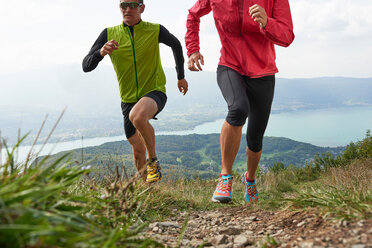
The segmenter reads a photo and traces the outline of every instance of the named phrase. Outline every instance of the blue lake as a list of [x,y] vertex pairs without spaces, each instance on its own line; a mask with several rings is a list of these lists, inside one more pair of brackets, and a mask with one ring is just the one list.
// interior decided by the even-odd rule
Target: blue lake
[[[372,107],[361,107],[359,108],[345,108],[301,111],[272,114],[265,134],[266,136],[285,137],[298,141],[310,143],[319,146],[344,146],[353,141],[364,139],[367,129],[372,129]],[[213,122],[203,124],[198,126],[191,130],[168,132],[157,132],[157,135],[173,135],[202,134],[219,133],[224,120],[220,119]],[[39,155],[53,154],[62,151],[74,149],[83,147],[80,139],[75,141],[63,142],[52,144],[46,144],[44,148],[40,151],[41,145],[35,146],[34,153],[41,151]],[[84,147],[95,146],[108,142],[124,140],[126,136],[122,135],[123,136],[93,138],[84,140]],[[30,150],[30,146],[21,146],[18,152],[18,161],[25,159]],[[4,151],[1,157],[4,158]]]
[[[347,108],[329,109],[289,112],[273,114],[271,116],[264,136],[286,137],[298,141],[310,143],[319,146],[344,146],[351,142],[363,139],[368,128],[372,131],[372,107],[365,107],[361,108]],[[195,128],[195,133],[219,133],[224,120],[223,119],[213,122],[203,124]],[[245,125],[243,132],[247,129]]]

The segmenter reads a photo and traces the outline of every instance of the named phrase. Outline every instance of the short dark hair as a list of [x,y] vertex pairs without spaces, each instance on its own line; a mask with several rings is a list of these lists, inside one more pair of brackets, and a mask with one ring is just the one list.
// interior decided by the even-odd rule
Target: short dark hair
[[[142,0],[138,0],[140,1],[138,2],[143,4],[144,1]],[[121,0],[120,1],[121,3]]]

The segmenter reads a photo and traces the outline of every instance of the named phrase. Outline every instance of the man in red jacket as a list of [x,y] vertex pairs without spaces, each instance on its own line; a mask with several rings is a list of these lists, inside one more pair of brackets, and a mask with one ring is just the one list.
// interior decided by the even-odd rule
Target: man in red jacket
[[239,148],[242,132],[242,128],[248,117],[248,122],[246,134],[247,146],[246,150],[247,160],[247,170],[244,174],[244,180],[246,188],[245,199],[248,202],[259,200],[255,182],[255,174],[261,157],[263,136],[267,125],[274,93],[275,75],[278,71],[275,62],[275,51],[274,44],[286,47],[290,45],[294,39],[292,19],[288,0],[198,0],[190,10],[187,19],[187,32],[185,38],[186,46],[188,53],[188,68],[192,71],[201,71],[205,61],[199,50],[199,30],[200,18],[212,11],[222,46],[220,59],[217,71],[217,81],[228,106],[228,114],[222,127],[220,139],[222,167],[220,179],[212,198],[214,202],[228,203],[232,201],[231,189],[232,185],[232,166]]

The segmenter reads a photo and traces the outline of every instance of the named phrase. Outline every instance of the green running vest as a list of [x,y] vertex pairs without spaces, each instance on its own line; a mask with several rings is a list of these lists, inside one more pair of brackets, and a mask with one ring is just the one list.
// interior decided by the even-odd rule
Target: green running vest
[[119,45],[118,50],[114,50],[110,56],[113,65],[116,72],[117,78],[119,85],[119,89],[122,103],[132,103],[136,102],[142,97],[148,93],[154,91],[159,91],[166,93],[165,85],[166,79],[161,63],[159,47],[159,32],[160,28],[159,24],[155,24],[142,21],[138,24],[133,26],[133,36],[129,28],[121,24],[113,27],[107,28],[107,41],[116,40]]

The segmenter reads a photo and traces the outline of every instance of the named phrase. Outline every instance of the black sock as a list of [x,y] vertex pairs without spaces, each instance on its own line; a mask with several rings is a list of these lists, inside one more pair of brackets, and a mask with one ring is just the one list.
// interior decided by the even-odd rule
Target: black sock
[[151,158],[150,161],[153,162],[157,160],[157,157],[153,157],[155,158]]

